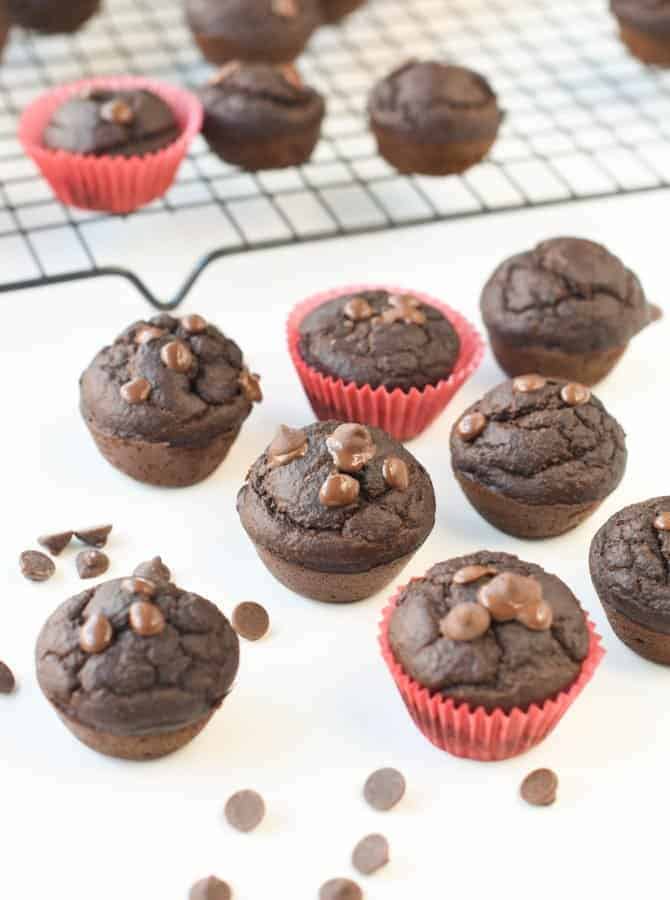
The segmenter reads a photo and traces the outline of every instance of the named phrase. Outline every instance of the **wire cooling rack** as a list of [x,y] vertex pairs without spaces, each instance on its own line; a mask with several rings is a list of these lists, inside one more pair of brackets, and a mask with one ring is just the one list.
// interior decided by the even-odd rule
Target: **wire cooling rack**
[[[171,309],[180,303],[205,267],[220,256],[267,247],[380,230],[416,223],[658,188],[670,184],[670,74],[640,65],[621,46],[606,0],[379,0],[374,0],[342,26],[320,29],[299,65],[305,80],[327,95],[328,111],[321,142],[308,166],[251,175],[227,166],[210,153],[199,137],[167,197],[124,219],[64,207],[54,200],[48,185],[22,152],[15,133],[21,108],[50,86],[87,76],[131,72],[198,87],[210,74],[183,22],[181,0],[106,0],[106,11],[74,37],[44,38],[15,32],[0,68],[0,291],[111,274],[127,277],[154,306]],[[409,57],[450,59],[476,68],[491,80],[508,115],[490,158],[459,178],[401,177],[378,156],[364,116],[371,84]],[[141,243],[143,255],[159,266],[166,236],[181,236],[194,221],[206,222],[213,245],[193,248],[194,266],[173,298],[159,300],[135,271],[119,266],[114,250],[120,226]]]

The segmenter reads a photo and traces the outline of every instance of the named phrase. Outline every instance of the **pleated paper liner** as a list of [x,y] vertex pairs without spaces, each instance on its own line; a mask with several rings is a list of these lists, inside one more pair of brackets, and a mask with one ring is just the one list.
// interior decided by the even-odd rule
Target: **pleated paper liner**
[[[459,389],[478,367],[483,357],[484,343],[478,332],[462,315],[436,299],[420,292],[378,285],[356,285],[333,290],[313,296],[296,306],[290,315],[287,324],[289,350],[304,389],[318,420],[336,419],[380,427],[400,441],[407,441],[419,435],[439,416]],[[324,303],[342,296],[371,290],[385,290],[397,294],[410,294],[423,303],[437,308],[450,322],[459,336],[461,348],[454,370],[448,378],[420,390],[415,388],[405,392],[399,388],[391,391],[382,386],[373,388],[368,385],[359,387],[352,383],[324,375],[306,363],[301,357],[299,347],[301,321],[314,309]]]
[[591,678],[605,653],[592,621],[586,616],[590,639],[588,652],[577,678],[571,687],[540,705],[533,704],[526,710],[514,709],[508,714],[499,709],[489,713],[480,707],[473,711],[467,704],[455,704],[453,700],[431,693],[407,675],[395,658],[388,637],[390,622],[403,586],[394,595],[381,616],[379,640],[382,654],[411,717],[423,735],[437,747],[456,756],[481,761],[499,761],[520,755],[537,745],[552,731]]
[[[56,88],[42,95],[23,111],[19,125],[19,138],[25,151],[37,165],[58,199],[64,204],[91,210],[98,210],[121,214],[128,213],[152,202],[165,194],[171,185],[191,142],[202,127],[203,111],[199,100],[189,91],[143,77],[119,76],[87,79]],[[51,150],[43,145],[43,134],[56,109],[69,99],[89,89],[147,90],[161,97],[171,108],[181,128],[180,136],[167,147],[156,152],[130,158],[86,155],[60,150]]]

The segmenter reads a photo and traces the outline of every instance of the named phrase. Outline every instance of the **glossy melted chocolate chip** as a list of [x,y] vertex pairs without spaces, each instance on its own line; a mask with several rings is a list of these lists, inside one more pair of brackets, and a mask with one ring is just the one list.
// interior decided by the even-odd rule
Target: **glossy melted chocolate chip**
[[102,120],[119,125],[130,125],[134,119],[134,114],[131,106],[121,99],[115,99],[103,104],[100,108],[99,115]]
[[256,374],[251,373],[248,369],[244,368],[240,374],[239,379],[239,383],[247,400],[252,403],[259,403],[264,399],[260,385],[260,377]]
[[415,298],[409,295],[393,295],[389,297],[389,308],[382,313],[381,319],[384,324],[391,324],[395,322],[402,321],[408,324],[424,325],[427,320],[425,313],[420,308],[420,302]]
[[138,345],[143,345],[148,343],[161,337],[165,334],[164,330],[155,326],[149,325],[142,325],[135,331],[134,342]]
[[181,322],[182,327],[188,334],[202,334],[207,328],[207,321],[202,316],[195,314],[192,314],[182,317]]
[[153,603],[144,600],[134,602],[129,609],[129,622],[132,629],[135,633],[143,637],[150,637],[160,634],[165,628],[165,618],[160,608]]
[[456,571],[453,577],[453,583],[462,585],[469,584],[488,576],[493,576],[497,574],[497,569],[491,566],[481,565],[470,565],[462,568]]
[[368,462],[375,456],[376,448],[371,435],[367,428],[361,425],[352,423],[347,423],[338,426],[326,440],[326,445],[336,467],[343,472],[353,473],[361,471]]
[[470,642],[476,640],[487,632],[491,623],[491,616],[487,609],[478,603],[470,602],[456,604],[440,622],[440,631],[444,637],[457,642]]
[[185,374],[189,372],[193,364],[194,360],[192,353],[188,346],[181,341],[172,341],[162,347],[161,352],[161,359],[166,367],[181,374]]
[[125,402],[131,405],[139,404],[144,402],[149,398],[151,391],[151,384],[145,377],[137,377],[123,384],[120,389],[121,396]]
[[583,385],[574,382],[564,385],[561,391],[561,396],[564,402],[571,406],[577,406],[587,404],[591,397],[591,391]]
[[308,445],[307,439],[304,431],[297,429],[292,429],[284,425],[280,425],[276,435],[268,449],[268,461],[271,468],[277,468],[304,456],[307,451]]
[[152,581],[146,578],[138,576],[124,579],[121,586],[124,592],[133,595],[140,595],[144,597],[153,597],[157,592],[156,584]]
[[374,310],[366,299],[362,297],[353,297],[348,301],[344,307],[344,315],[349,319],[353,321],[363,321],[371,318],[374,314]]
[[95,613],[85,620],[80,630],[80,646],[83,651],[89,654],[98,654],[103,652],[111,644],[113,637],[113,631],[112,626],[108,618],[103,613]]
[[661,531],[670,531],[670,512],[660,512],[654,521],[654,529]]
[[383,476],[387,484],[394,489],[404,492],[409,486],[409,471],[405,462],[397,457],[387,457],[384,461],[382,470]]
[[524,393],[536,391],[540,390],[546,386],[547,382],[545,378],[537,374],[529,374],[515,378],[513,382],[513,389],[518,392]]
[[322,505],[331,508],[345,507],[354,503],[358,498],[360,491],[360,486],[357,480],[348,475],[339,473],[333,473],[327,478],[322,487],[319,494],[319,499]]
[[464,441],[469,442],[473,441],[483,432],[487,425],[487,421],[484,415],[478,412],[465,415],[461,418],[456,428],[457,433]]
[[540,582],[532,576],[524,576],[509,572],[502,572],[481,588],[478,593],[478,600],[490,613],[492,618],[499,622],[516,620],[527,627],[537,631],[548,630],[551,626],[553,619],[552,609],[544,599]]

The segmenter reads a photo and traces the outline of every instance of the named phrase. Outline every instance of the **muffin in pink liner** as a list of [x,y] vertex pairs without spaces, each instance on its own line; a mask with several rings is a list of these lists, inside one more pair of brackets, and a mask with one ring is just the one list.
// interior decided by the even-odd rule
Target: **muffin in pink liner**
[[379,638],[382,654],[406,706],[417,727],[435,746],[456,756],[482,761],[499,761],[522,754],[541,742],[554,728],[595,672],[604,652],[594,626],[568,587],[554,575],[508,554],[484,551],[437,564],[422,578],[415,579],[397,591],[383,612]]
[[429,426],[480,364],[484,350],[483,340],[475,329],[464,317],[441,302],[423,293],[399,288],[373,285],[344,287],[313,296],[296,306],[289,317],[287,327],[289,351],[305,391],[316,415],[320,420],[337,419],[380,427],[402,442],[414,438]]
[[[19,138],[25,151],[34,161],[60,201],[67,205],[122,214],[131,212],[163,196],[171,185],[192,140],[201,129],[203,113],[199,100],[186,90],[142,77],[120,76],[88,79],[59,87],[43,95],[26,108],[19,123]],[[59,129],[67,149],[54,149],[45,142],[45,136],[55,127]],[[142,112],[148,127],[139,135],[133,116],[139,113],[139,101],[147,101],[149,109]],[[169,116],[169,123],[160,123],[161,133],[151,134],[161,109]],[[81,140],[85,148],[75,148],[69,141]]]

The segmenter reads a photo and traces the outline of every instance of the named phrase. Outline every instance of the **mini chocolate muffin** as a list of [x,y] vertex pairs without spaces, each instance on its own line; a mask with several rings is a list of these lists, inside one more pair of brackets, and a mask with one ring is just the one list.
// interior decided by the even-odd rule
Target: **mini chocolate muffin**
[[156,94],[144,90],[122,91],[94,88],[70,99],[57,108],[44,134],[43,141],[47,148],[85,155],[120,157],[133,157],[155,152],[173,143],[180,135],[180,127],[170,107]]
[[591,578],[610,623],[617,636],[631,649],[643,657],[670,666],[670,583],[667,575],[670,570],[670,496],[652,499],[629,506],[612,516],[598,531],[591,545],[590,556]]
[[101,9],[101,0],[47,0],[8,0],[10,15],[13,23],[27,29],[32,30],[45,34],[73,33],[83,26],[88,20]]
[[493,350],[502,369],[511,376],[537,371],[544,375],[564,378],[591,385],[603,378],[622,356],[630,340],[655,317],[655,309],[647,301],[637,277],[615,256],[599,244],[576,238],[559,238],[542,242],[534,249],[514,256],[502,263],[485,286],[481,300],[481,309]]
[[253,465],[238,496],[237,505],[241,520],[262,561],[279,581],[300,595],[327,602],[346,602],[364,599],[385,587],[404,567],[432,530],[435,514],[435,495],[428,473],[408,451],[380,429],[331,421],[314,424],[300,431],[282,427],[264,454]]
[[503,116],[498,106],[496,96],[488,82],[476,72],[462,67],[434,62],[410,61],[387,76],[373,89],[368,106],[371,127],[376,137],[380,154],[400,172],[439,175],[461,173],[484,158],[495,141]]
[[451,436],[452,467],[457,479],[469,501],[482,516],[502,531],[523,538],[542,538],[560,535],[584,521],[618,485],[624,472],[627,457],[624,431],[589,389],[580,384],[528,374],[501,384],[468,409],[455,424]]
[[264,63],[246,63],[232,62],[225,65],[200,93],[205,112],[203,134],[211,149],[224,161],[251,171],[300,165],[308,161],[319,138],[325,107],[324,99],[313,89],[303,84],[295,68],[289,65],[277,66]]
[[146,321],[136,322],[124,331],[115,342],[98,353],[80,380],[81,412],[99,450],[112,465],[139,481],[162,486],[187,486],[203,480],[217,468],[226,456],[254,402],[262,400],[258,377],[247,371],[239,347],[200,316],[192,315],[177,319],[165,313]]
[[313,32],[321,23],[319,0],[186,0],[186,15],[188,24],[205,58],[214,64],[219,65],[232,60],[242,60],[256,62],[281,63],[291,62],[301,54]]
[[618,18],[621,39],[635,56],[645,63],[663,66],[670,66],[670,4],[665,0],[611,0],[610,4],[613,13]]
[[452,373],[460,354],[460,341],[455,329],[441,311],[408,293],[396,294],[380,289],[346,294],[324,303],[305,316],[300,326],[299,352],[306,363],[325,375],[361,386],[384,387],[390,391],[396,388],[407,391],[437,384]]
[[515,709],[527,710],[532,703],[539,705],[570,687],[578,677],[589,648],[589,634],[584,611],[569,588],[556,576],[511,554],[482,551],[434,565],[423,578],[413,579],[400,595],[390,621],[389,639],[394,655],[408,675],[431,692],[474,709],[481,707],[490,712],[500,709],[508,713]]
[[184,746],[203,729],[229,693],[239,665],[239,641],[231,625],[215,605],[204,598],[176,587],[161,571],[165,566],[151,566],[154,581],[141,576],[111,580],[74,596],[59,607],[45,623],[38,638],[36,652],[37,676],[41,689],[68,728],[79,740],[98,752],[125,759],[146,760],[164,756]]
[[358,9],[365,5],[366,0],[320,0],[321,11],[324,22],[331,24],[337,23]]

